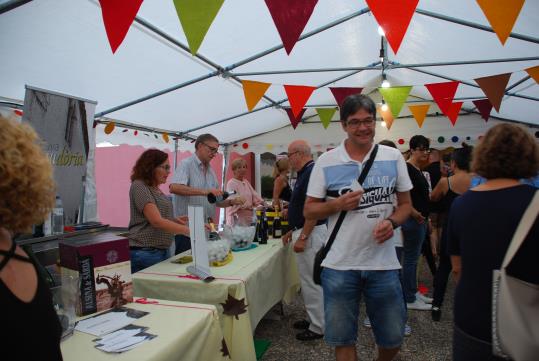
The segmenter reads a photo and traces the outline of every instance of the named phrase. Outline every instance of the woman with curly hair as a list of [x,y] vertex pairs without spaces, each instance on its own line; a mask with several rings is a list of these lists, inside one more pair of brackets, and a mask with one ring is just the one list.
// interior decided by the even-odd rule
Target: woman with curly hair
[[132,183],[129,191],[130,201],[130,221],[128,229],[128,235],[130,247],[131,267],[133,273],[165,260],[169,257],[169,248],[174,240],[174,235],[181,234],[189,236],[189,229],[186,225],[187,217],[173,218],[173,210],[172,201],[159,189],[160,185],[165,183],[170,172],[170,166],[167,153],[156,149],[149,149],[142,153],[133,168],[131,178]]
[[36,269],[25,252],[12,240],[14,234],[30,231],[32,224],[41,224],[54,205],[55,193],[55,186],[52,176],[52,166],[41,148],[38,136],[30,126],[0,117],[0,278],[0,297],[2,308],[0,315],[0,323],[4,331],[1,341],[21,360],[62,360],[60,345],[62,329],[52,303],[52,296],[47,284],[37,273]]
[[290,171],[288,158],[281,158],[276,161],[274,166],[273,175],[274,180],[273,197],[273,207],[283,209],[281,206],[281,201],[289,202],[291,196],[292,190],[288,182],[288,175]]
[[[447,228],[448,248],[454,273],[458,281],[454,301],[454,320],[453,359],[461,361],[476,360],[500,360],[492,355],[492,271],[500,268],[505,254],[523,214],[530,203],[536,191],[534,187],[520,183],[519,179],[535,176],[539,170],[539,147],[535,139],[522,127],[510,124],[498,124],[489,130],[478,144],[473,153],[471,170],[486,179],[486,182],[466,192],[454,200],[450,210]],[[537,255],[539,255],[539,219],[537,218],[523,243],[507,268],[507,274],[526,282],[539,285],[539,269],[537,265]]]

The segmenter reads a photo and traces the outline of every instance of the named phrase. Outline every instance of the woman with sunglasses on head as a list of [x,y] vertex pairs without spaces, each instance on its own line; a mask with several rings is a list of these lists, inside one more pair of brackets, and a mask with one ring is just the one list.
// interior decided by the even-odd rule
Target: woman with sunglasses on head
[[167,259],[169,255],[169,248],[173,241],[175,234],[189,235],[189,229],[186,225],[187,217],[181,217],[174,219],[172,201],[158,187],[165,183],[170,172],[170,166],[167,153],[156,149],[150,149],[143,152],[133,168],[131,178],[132,183],[129,191],[130,201],[130,219],[128,233],[130,247],[131,265],[132,274]]

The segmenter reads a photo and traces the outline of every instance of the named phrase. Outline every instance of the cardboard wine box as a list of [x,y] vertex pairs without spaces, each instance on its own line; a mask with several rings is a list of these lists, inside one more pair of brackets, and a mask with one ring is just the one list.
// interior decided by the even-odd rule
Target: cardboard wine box
[[71,277],[79,280],[77,290],[73,290],[76,294],[77,301],[76,312],[78,316],[86,315],[114,307],[119,307],[133,300],[133,292],[128,239],[111,233],[105,233],[96,235],[89,235],[87,239],[76,240],[70,239],[64,240],[59,243],[60,262],[62,278]]

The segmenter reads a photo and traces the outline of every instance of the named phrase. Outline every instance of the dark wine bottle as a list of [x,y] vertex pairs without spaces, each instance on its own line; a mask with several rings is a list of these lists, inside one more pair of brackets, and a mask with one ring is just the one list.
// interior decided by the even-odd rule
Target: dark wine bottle
[[262,213],[262,218],[261,223],[259,240],[259,244],[267,244],[268,236],[268,223],[267,216],[265,210]]
[[279,211],[279,207],[275,207],[275,214],[273,222],[272,236],[276,239],[281,238],[282,234],[282,228]]
[[231,195],[237,194],[236,193],[236,191],[224,191],[222,195],[218,196],[215,196],[212,192],[208,193],[207,198],[209,203],[212,203],[221,202],[225,200]]

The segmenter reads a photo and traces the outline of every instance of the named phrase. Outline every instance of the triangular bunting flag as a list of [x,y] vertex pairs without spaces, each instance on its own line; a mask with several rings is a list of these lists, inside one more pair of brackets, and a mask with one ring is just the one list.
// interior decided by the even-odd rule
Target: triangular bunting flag
[[395,54],[397,53],[419,1],[420,0],[400,0],[396,1],[380,0],[367,0],[366,2],[378,23],[382,28],[389,43]]
[[362,92],[363,88],[353,87],[331,87],[329,88],[333,95],[336,101],[338,106],[340,107],[344,101],[347,96],[354,94],[359,94]]
[[316,110],[325,129],[327,129],[331,121],[331,120],[337,109],[335,108],[316,108]]
[[429,104],[424,104],[426,105],[414,105],[408,106],[409,109],[413,115],[419,127],[421,128],[422,126],[430,106]]
[[413,86],[400,86],[398,87],[382,88],[378,88],[378,90],[383,97],[385,101],[391,109],[393,117],[397,118],[401,110],[403,105],[407,98]]
[[505,92],[505,89],[508,83],[512,73],[506,73],[498,75],[474,79],[481,88],[497,112],[499,112],[501,102]]
[[459,83],[458,81],[452,81],[449,82],[425,84],[425,86],[428,90],[437,104],[441,111],[445,114],[450,108],[457,90]]
[[294,85],[284,85],[292,111],[296,118],[300,113],[307,102],[312,93],[317,87]]
[[281,38],[284,47],[288,55],[290,54],[295,44],[298,40],[309,19],[310,18],[318,0],[264,0],[270,12],[272,18]]
[[107,36],[113,53],[114,53],[123,41],[130,27],[134,20],[143,0],[120,1],[114,0],[99,0],[101,7],[103,20]]
[[535,80],[535,82],[539,84],[539,66],[534,66],[536,67],[533,67],[525,69],[525,70],[529,75],[531,77]]
[[474,100],[473,103],[475,105],[479,112],[482,118],[487,122],[490,116],[491,111],[493,106],[492,105],[488,99],[481,99],[477,100]]
[[256,81],[242,80],[243,89],[246,102],[248,110],[251,111],[256,105],[265,93],[267,89],[271,86],[271,83],[267,83],[261,82]]
[[379,105],[377,108],[377,109],[383,120],[385,121],[387,129],[390,130],[394,120],[393,116],[391,112],[391,108],[389,106],[387,107],[388,109],[384,111],[382,109]]
[[291,124],[294,129],[296,129],[297,125],[301,122],[302,117],[306,110],[307,109],[302,109],[299,114],[298,116],[295,116],[290,108],[285,108],[285,110],[289,118]]
[[457,120],[459,115],[459,113],[463,104],[463,102],[455,102],[457,103],[452,103],[450,107],[446,113],[445,112],[446,115],[450,120],[453,126],[455,126]]
[[173,0],[176,10],[178,16],[189,45],[192,55],[196,54],[206,34],[225,0]]
[[526,0],[513,0],[509,1],[505,0],[476,0],[490,24],[503,46],[508,38],[525,1]]

